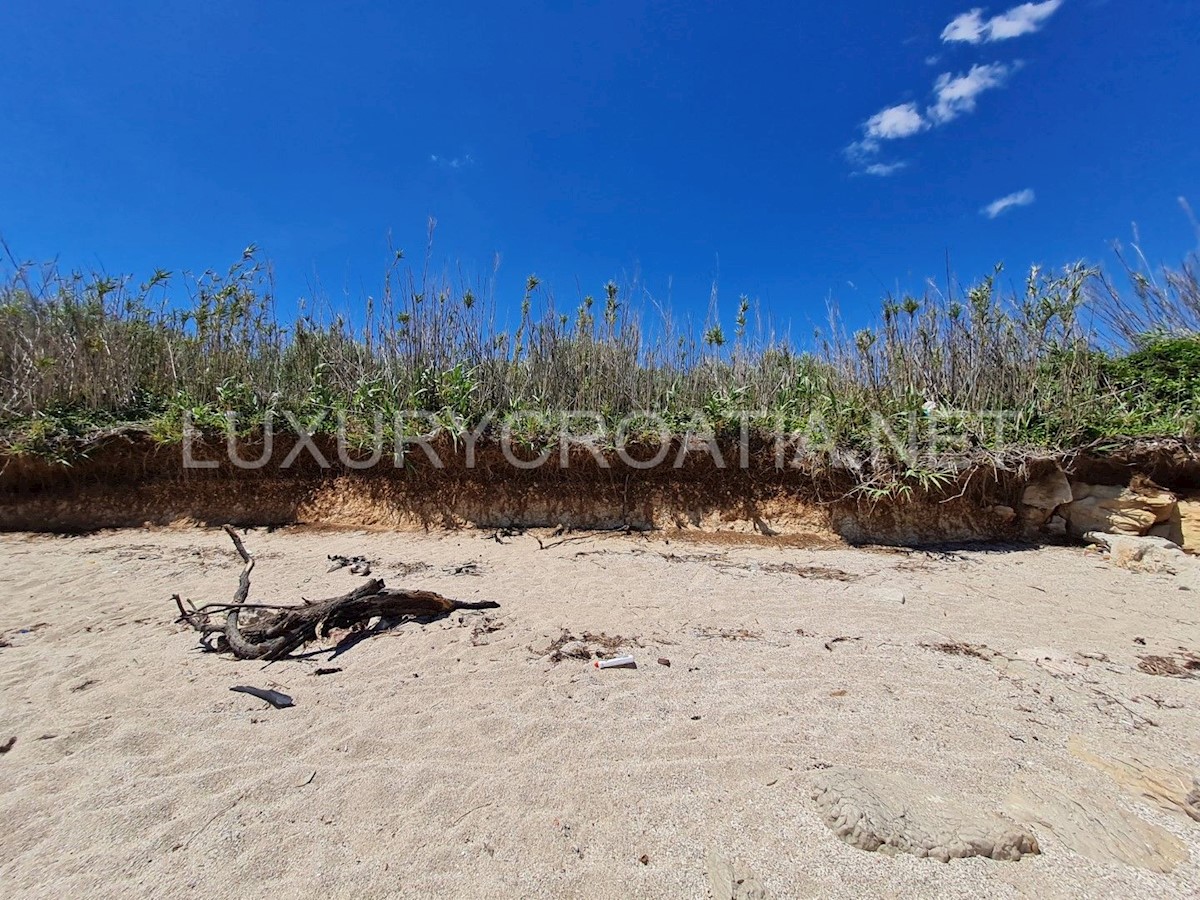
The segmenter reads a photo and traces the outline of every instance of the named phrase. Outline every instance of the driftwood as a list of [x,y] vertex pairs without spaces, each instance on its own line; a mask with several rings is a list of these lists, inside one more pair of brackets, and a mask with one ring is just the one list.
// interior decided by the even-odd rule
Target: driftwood
[[[344,595],[320,601],[306,601],[301,606],[279,606],[248,603],[250,577],[255,561],[234,529],[227,524],[224,528],[245,564],[232,602],[208,604],[199,608],[176,595],[172,598],[180,611],[179,622],[185,623],[201,633],[205,648],[213,650],[228,650],[241,659],[279,659],[311,641],[328,637],[333,629],[346,629],[366,623],[372,617],[396,618],[407,617],[438,618],[455,611],[498,608],[499,604],[490,601],[472,602],[454,600],[429,591],[387,588],[381,579],[371,579]],[[241,622],[241,614],[249,610],[257,613],[253,621]]]

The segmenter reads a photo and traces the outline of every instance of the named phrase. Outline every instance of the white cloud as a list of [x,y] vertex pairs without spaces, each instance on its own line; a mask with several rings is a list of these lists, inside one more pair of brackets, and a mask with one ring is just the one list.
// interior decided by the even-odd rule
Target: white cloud
[[1019,62],[1009,66],[999,63],[983,65],[974,65],[967,74],[954,75],[944,72],[935,82],[936,103],[926,111],[930,120],[939,125],[947,123],[960,116],[974,111],[978,95],[987,90],[1002,86],[1010,73],[1020,66]]
[[1040,3],[1024,3],[992,19],[989,24],[989,40],[996,41],[1013,38],[1038,31],[1046,20],[1057,11],[1063,0],[1045,0]]
[[860,164],[873,158],[881,149],[880,143],[876,140],[865,138],[861,141],[853,142],[845,148],[844,153],[849,162]]
[[905,161],[899,161],[892,163],[874,163],[866,166],[862,171],[866,174],[878,177],[887,177],[907,167],[908,163]]
[[877,159],[882,147],[879,141],[864,137],[861,141],[852,142],[843,151],[845,157],[856,170],[854,174],[863,174],[867,169],[880,164]]
[[1028,206],[1034,203],[1036,198],[1035,193],[1032,189],[1025,189],[997,199],[983,208],[980,212],[990,219],[994,219],[1013,208]]
[[983,10],[977,8],[956,17],[949,23],[943,31],[941,37],[944,42],[958,42],[979,43],[987,26],[982,17]]
[[985,91],[1002,86],[1012,72],[1022,65],[1019,61],[1010,65],[995,63],[974,66],[965,74],[942,73],[934,83],[934,101],[923,110],[916,102],[910,102],[887,107],[862,124],[863,137],[847,146],[844,151],[846,158],[860,173],[883,177],[891,175],[905,167],[905,162],[883,162],[878,158],[886,141],[907,138],[924,131],[944,125],[959,117],[975,110],[978,96]]
[[[879,159],[884,142],[912,137],[919,133],[942,126],[976,110],[979,96],[986,91],[1002,87],[1023,64],[1020,60],[1012,63],[975,64],[965,73],[944,72],[935,79],[932,99],[926,106],[917,102],[900,103],[883,109],[862,123],[862,137],[844,148],[846,159],[861,173],[884,178],[906,167],[906,162],[885,162]],[[1022,3],[988,18],[983,7],[973,8],[953,18],[941,33],[942,41],[949,43],[960,42],[974,44],[1007,40],[1039,31],[1047,20],[1063,5],[1064,0],[1042,0]],[[1032,202],[1032,191],[1026,200],[1024,191],[998,202],[1013,200],[1012,206]],[[941,54],[925,56],[925,65],[934,66],[941,64]],[[992,216],[998,215],[1010,206],[1004,204]]]
[[429,158],[431,163],[444,167],[454,169],[459,169],[473,164],[474,160],[472,156],[468,154],[461,157],[444,157],[437,155],[431,154]]
[[963,42],[977,44],[983,41],[992,42],[1010,39],[1039,31],[1046,20],[1061,7],[1063,0],[1043,0],[1043,2],[1025,2],[985,21],[982,8],[975,8],[954,18],[945,28],[941,35],[943,42]]
[[868,141],[889,140],[908,137],[925,129],[928,125],[915,103],[906,103],[886,108],[868,119],[864,126],[866,135]]

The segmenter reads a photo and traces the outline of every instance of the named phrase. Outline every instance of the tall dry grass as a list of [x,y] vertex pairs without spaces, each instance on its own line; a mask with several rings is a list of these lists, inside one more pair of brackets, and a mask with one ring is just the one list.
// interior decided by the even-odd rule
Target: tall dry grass
[[612,283],[566,308],[533,276],[513,307],[496,298],[491,281],[472,283],[426,266],[414,271],[396,254],[376,295],[365,298],[355,319],[309,308],[287,317],[276,311],[269,271],[252,247],[232,267],[191,277],[158,272],[145,282],[13,262],[0,286],[0,416],[11,447],[40,447],[29,435],[77,433],[123,421],[156,423],[168,438],[181,410],[215,423],[229,409],[249,418],[270,407],[313,415],[337,409],[359,414],[414,408],[471,423],[488,413],[594,411],[613,421],[634,413],[657,415],[682,430],[697,410],[719,425],[750,409],[774,427],[797,430],[817,416],[831,438],[852,443],[862,438],[872,419],[939,409],[969,420],[1003,411],[1011,424],[1002,439],[980,433],[976,440],[1053,447],[1112,434],[1193,433],[1198,405],[1191,386],[1146,399],[1138,368],[1126,363],[1150,341],[1195,342],[1200,326],[1200,293],[1195,258],[1151,276],[1143,267],[1120,270],[1130,288],[1119,290],[1115,279],[1078,264],[1053,273],[1033,269],[1019,290],[1002,289],[999,269],[960,293],[930,289],[922,296],[886,297],[874,326],[850,331],[838,318],[807,347],[797,347],[753,326],[753,304],[740,297],[734,321],[709,321],[701,328],[678,328],[667,313],[649,317],[635,290]]

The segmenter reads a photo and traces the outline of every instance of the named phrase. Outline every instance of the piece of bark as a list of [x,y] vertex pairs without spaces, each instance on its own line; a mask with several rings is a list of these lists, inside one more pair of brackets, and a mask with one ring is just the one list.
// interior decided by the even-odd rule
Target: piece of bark
[[274,690],[257,688],[258,687],[240,685],[231,687],[231,691],[244,693],[253,696],[266,702],[279,709],[291,707],[295,705],[294,699],[290,696]]

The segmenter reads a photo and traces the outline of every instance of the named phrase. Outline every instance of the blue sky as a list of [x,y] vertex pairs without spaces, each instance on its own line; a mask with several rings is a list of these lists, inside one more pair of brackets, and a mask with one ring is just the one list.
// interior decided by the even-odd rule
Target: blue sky
[[536,273],[566,303],[636,273],[655,300],[702,317],[716,276],[726,320],[743,292],[799,332],[822,319],[829,298],[851,314],[867,315],[886,291],[919,289],[926,278],[974,280],[1002,260],[1017,282],[1028,264],[1107,259],[1109,241],[1129,238],[1135,221],[1152,260],[1177,263],[1199,240],[1178,202],[1185,196],[1200,210],[1200,8],[1194,0],[1063,0],[975,8],[968,2],[737,3],[612,0],[588,3],[132,2],[117,4],[10,1],[4,9],[0,81],[0,231],[19,256],[128,273],[225,266],[254,241],[274,260],[281,307],[319,285],[337,306],[353,308],[380,285],[388,237],[420,260],[429,216],[438,220],[434,262],[485,276],[500,253],[499,297],[516,306],[526,275]]

